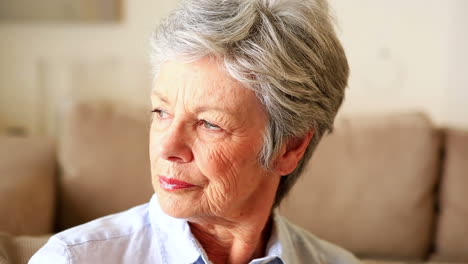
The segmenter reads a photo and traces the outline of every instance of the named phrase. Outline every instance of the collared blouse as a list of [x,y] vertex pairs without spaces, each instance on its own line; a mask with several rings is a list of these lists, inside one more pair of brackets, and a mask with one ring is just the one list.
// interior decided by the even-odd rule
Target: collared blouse
[[[149,203],[135,207],[126,211],[100,218],[90,222],[67,230],[52,236],[49,240],[30,260],[29,264],[62,263],[72,264],[81,263],[133,263],[144,264],[148,263],[187,264],[191,263],[202,264],[207,264],[211,263],[200,244],[190,231],[190,226],[186,220],[174,218],[167,215],[160,209],[156,196],[154,194]],[[272,264],[281,263],[285,264],[314,263],[360,263],[351,253],[316,237],[301,228],[290,223],[275,210],[273,217],[273,228],[264,257],[252,260],[249,264]]]

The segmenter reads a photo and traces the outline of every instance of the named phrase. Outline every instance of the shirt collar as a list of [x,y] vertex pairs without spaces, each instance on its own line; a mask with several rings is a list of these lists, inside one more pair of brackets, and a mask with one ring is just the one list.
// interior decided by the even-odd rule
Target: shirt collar
[[273,218],[272,229],[271,231],[269,240],[267,244],[266,251],[266,256],[261,258],[252,260],[250,263],[252,264],[263,263],[273,263],[274,259],[278,259],[275,263],[283,263],[282,259],[283,251],[282,244],[279,237],[279,232],[280,234],[281,229],[278,228],[278,225],[276,221],[277,215],[278,214],[276,208],[273,214]]
[[[151,199],[149,205],[149,215],[151,224],[154,234],[157,238],[161,255],[167,263],[196,263],[201,257],[205,263],[210,263],[205,252],[197,240],[190,231],[190,227],[187,220],[175,218],[169,216],[163,212],[159,205],[156,194],[154,194]],[[276,209],[273,214],[273,219],[272,230],[266,251],[266,256],[261,258],[252,260],[250,263],[254,264],[259,263],[266,263],[276,258],[283,259],[282,236],[282,228],[277,221],[281,221]]]

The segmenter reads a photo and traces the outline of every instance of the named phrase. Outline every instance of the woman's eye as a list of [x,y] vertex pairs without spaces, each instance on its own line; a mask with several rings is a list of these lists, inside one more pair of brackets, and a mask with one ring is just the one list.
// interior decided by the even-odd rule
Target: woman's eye
[[160,109],[153,109],[152,112],[155,113],[156,113],[156,114],[159,119],[164,119],[170,116],[169,115],[167,112],[166,112]]
[[201,120],[203,127],[209,130],[215,131],[219,131],[223,129],[222,128],[205,120]]

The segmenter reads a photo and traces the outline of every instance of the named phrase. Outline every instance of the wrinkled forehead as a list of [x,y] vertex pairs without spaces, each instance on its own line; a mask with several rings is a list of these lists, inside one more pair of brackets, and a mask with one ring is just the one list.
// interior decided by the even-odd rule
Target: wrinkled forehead
[[238,112],[250,105],[259,105],[261,108],[261,103],[256,97],[254,92],[246,88],[238,81],[231,77],[217,61],[208,57],[197,61],[188,63],[172,60],[162,63],[152,91],[152,96],[169,104],[174,104],[181,101],[185,106],[198,105],[202,104],[203,106],[221,108],[229,112]]

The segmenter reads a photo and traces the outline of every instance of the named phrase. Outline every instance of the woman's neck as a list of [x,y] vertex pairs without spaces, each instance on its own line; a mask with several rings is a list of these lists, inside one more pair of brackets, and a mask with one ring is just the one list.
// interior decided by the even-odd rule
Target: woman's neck
[[258,221],[250,223],[244,221],[242,222],[220,225],[216,225],[205,223],[190,222],[192,233],[202,245],[211,262],[216,264],[227,263],[248,263],[253,259],[263,257],[265,254],[267,244],[270,236],[272,225],[272,220],[270,216],[267,216],[264,221],[258,222]]

